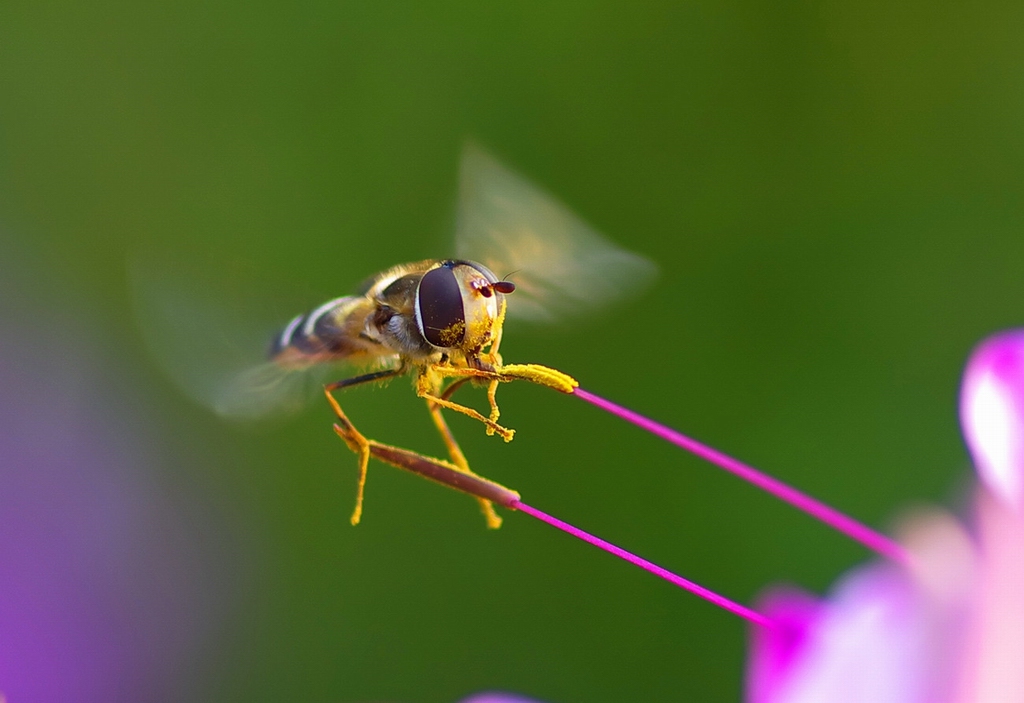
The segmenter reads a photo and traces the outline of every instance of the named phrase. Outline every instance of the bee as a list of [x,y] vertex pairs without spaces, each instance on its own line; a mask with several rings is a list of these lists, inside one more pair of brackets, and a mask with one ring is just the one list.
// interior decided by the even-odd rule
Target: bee
[[[412,465],[443,466],[506,491],[474,474],[441,413],[444,408],[481,421],[487,432],[511,441],[515,431],[500,425],[496,394],[499,383],[522,380],[570,393],[577,382],[562,372],[536,364],[505,365],[499,352],[506,318],[553,322],[585,314],[651,281],[656,269],[649,260],[616,246],[589,227],[562,204],[476,146],[468,146],[462,157],[455,241],[456,257],[396,265],[369,278],[354,294],[335,298],[293,318],[272,337],[267,360],[214,380],[185,370],[167,344],[151,339],[150,345],[183,388],[224,416],[248,419],[301,406],[314,387],[320,385],[336,415],[335,431],[359,457],[358,493],[351,523],[360,522],[368,461],[371,455],[410,470]],[[347,418],[333,394],[342,389],[411,374],[417,395],[426,401],[429,413],[447,448],[451,464],[364,438]],[[456,390],[468,383],[487,386],[488,415],[451,400]],[[321,384],[325,371],[343,365],[376,367],[371,371]],[[489,498],[476,494],[490,528],[502,524]],[[145,331],[152,319],[182,306],[159,304],[162,312],[150,309],[138,313]],[[144,291],[139,297],[152,302],[167,297]],[[171,316],[191,320],[195,315],[175,314]]]

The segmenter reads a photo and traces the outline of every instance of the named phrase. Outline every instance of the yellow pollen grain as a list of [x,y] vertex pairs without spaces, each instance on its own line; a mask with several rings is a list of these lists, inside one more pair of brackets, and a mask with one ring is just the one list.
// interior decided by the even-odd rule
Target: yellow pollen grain
[[440,331],[439,336],[444,346],[449,347],[453,347],[459,344],[465,337],[465,322],[456,322]]

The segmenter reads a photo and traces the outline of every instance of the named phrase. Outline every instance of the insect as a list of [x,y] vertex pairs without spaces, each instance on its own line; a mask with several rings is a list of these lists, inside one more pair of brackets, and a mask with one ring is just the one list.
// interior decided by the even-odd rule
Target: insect
[[[390,367],[327,384],[324,388],[330,399],[333,391],[414,372],[416,393],[427,401],[428,409],[455,465],[466,474],[473,473],[440,411],[444,408],[463,413],[485,424],[489,434],[498,434],[509,442],[515,433],[497,423],[499,410],[494,396],[499,382],[523,379],[571,392],[576,382],[564,374],[538,365],[503,367],[498,350],[507,305],[505,297],[515,290],[514,283],[498,279],[486,265],[466,260],[427,260],[396,266],[376,275],[355,295],[335,299],[291,320],[271,343],[270,361],[283,368],[301,369],[317,363],[386,361]],[[489,417],[449,399],[454,391],[466,381],[488,382]],[[370,444],[356,431],[343,436],[360,456],[358,497],[352,521],[356,525],[360,520]],[[479,499],[490,527],[501,525],[489,500]],[[336,403],[332,403],[340,420],[347,422]]]
[[[585,314],[648,283],[656,269],[647,259],[617,247],[594,231],[559,202],[479,148],[470,145],[464,152],[461,168],[454,257],[398,265],[374,275],[352,295],[336,298],[292,319],[272,337],[268,360],[228,375],[222,380],[197,382],[193,374],[171,371],[189,391],[223,415],[250,418],[301,405],[326,369],[335,370],[339,364],[374,368],[321,385],[337,417],[335,430],[359,457],[358,492],[351,522],[357,525],[361,516],[368,461],[371,455],[383,460],[401,455],[398,465],[408,469],[414,464],[453,467],[467,476],[475,476],[441,412],[447,409],[481,421],[487,432],[511,441],[515,431],[500,425],[496,394],[499,383],[523,380],[571,393],[576,381],[562,372],[536,364],[505,365],[499,352],[506,318],[554,322]],[[451,464],[366,439],[346,417],[333,394],[349,387],[411,374],[417,395],[425,400],[432,419],[446,447]],[[488,415],[451,400],[454,393],[468,383],[487,386]],[[489,527],[497,528],[502,522],[487,498],[477,496]],[[166,343],[150,345],[168,358]]]

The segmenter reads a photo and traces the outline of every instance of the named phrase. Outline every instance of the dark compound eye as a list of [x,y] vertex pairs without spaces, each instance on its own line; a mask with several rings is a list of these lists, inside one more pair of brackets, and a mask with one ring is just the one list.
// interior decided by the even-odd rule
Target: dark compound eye
[[450,266],[441,266],[424,274],[420,282],[418,292],[418,321],[424,338],[435,347],[448,348],[458,347],[465,340],[465,316],[461,289]]

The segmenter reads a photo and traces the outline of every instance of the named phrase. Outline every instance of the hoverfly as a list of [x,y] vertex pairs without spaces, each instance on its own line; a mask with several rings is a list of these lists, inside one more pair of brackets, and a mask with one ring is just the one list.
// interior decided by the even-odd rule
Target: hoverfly
[[[468,146],[462,157],[456,232],[456,257],[397,265],[370,278],[355,294],[336,298],[292,319],[272,337],[268,360],[218,380],[197,379],[169,356],[165,344],[150,343],[173,375],[192,394],[225,416],[251,418],[298,406],[309,395],[310,379],[339,364],[376,366],[375,370],[326,383],[322,387],[337,417],[336,431],[359,456],[359,486],[352,524],[360,522],[367,466],[371,454],[386,461],[389,452],[401,452],[407,467],[418,456],[435,466],[446,465],[476,479],[442,415],[443,408],[459,412],[484,423],[487,432],[511,441],[514,431],[498,424],[497,386],[502,382],[525,380],[572,393],[576,381],[559,371],[538,365],[504,365],[499,351],[505,320],[519,318],[550,322],[589,311],[649,282],[656,268],[649,260],[613,245],[550,196],[476,146]],[[364,438],[352,425],[331,393],[342,389],[412,373],[417,396],[423,397],[451,458],[452,465]],[[465,383],[486,384],[490,410],[486,416],[450,398]],[[491,528],[502,524],[489,500],[477,497]],[[139,313],[145,329],[151,316]]]

